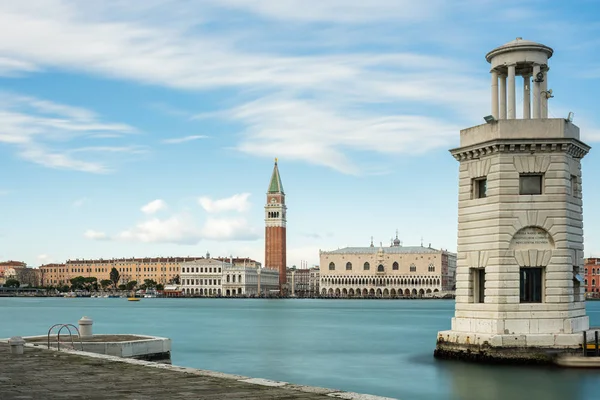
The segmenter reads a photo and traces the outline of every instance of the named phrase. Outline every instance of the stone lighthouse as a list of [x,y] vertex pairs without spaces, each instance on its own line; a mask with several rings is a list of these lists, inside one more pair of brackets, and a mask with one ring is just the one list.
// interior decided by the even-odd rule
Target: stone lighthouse
[[[549,362],[551,354],[576,352],[582,343],[584,331],[590,328],[586,314],[581,272],[583,265],[583,233],[581,160],[591,148],[580,141],[579,128],[572,123],[572,114],[567,118],[548,118],[548,100],[553,97],[548,85],[549,72],[548,61],[554,51],[545,45],[518,38],[489,52],[485,57],[491,65],[491,113],[483,118],[487,123],[462,130],[460,134],[460,147],[450,151],[459,164],[458,247],[455,315],[451,322],[451,330],[438,332],[435,357],[518,362]],[[517,114],[516,91],[522,91],[522,110]]]

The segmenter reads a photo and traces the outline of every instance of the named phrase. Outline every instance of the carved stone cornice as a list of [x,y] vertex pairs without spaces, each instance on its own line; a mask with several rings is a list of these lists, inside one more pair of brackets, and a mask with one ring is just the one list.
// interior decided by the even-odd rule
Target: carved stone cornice
[[497,139],[468,146],[453,149],[449,150],[452,155],[457,161],[461,161],[479,159],[485,156],[498,153],[518,153],[537,154],[560,153],[566,153],[577,159],[583,158],[589,151],[591,147],[576,139],[570,138],[559,138],[557,139]]

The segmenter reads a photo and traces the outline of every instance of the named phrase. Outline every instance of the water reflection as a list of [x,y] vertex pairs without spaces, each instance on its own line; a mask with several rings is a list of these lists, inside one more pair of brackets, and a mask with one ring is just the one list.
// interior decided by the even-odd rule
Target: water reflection
[[597,371],[587,370],[570,370],[554,368],[479,365],[454,361],[438,361],[438,367],[442,374],[449,382],[452,394],[451,400],[532,400],[536,399],[553,400],[578,400],[589,399],[590,393],[586,393],[586,385],[594,381],[597,386],[599,375]]

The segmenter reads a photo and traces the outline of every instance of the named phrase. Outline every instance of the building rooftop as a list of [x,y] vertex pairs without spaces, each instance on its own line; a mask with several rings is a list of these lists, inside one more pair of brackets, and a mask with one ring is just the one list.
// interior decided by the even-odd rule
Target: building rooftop
[[375,254],[381,251],[385,254],[419,254],[447,252],[447,251],[429,247],[417,246],[394,246],[392,247],[348,247],[331,251],[322,251],[322,254]]

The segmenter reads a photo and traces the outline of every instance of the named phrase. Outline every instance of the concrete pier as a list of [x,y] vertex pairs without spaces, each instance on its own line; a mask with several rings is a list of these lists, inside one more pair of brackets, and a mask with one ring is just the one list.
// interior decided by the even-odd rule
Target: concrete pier
[[286,383],[169,365],[84,352],[47,350],[26,343],[24,354],[11,354],[8,342],[0,342],[0,396],[1,400],[24,399],[94,399],[103,400],[194,399],[311,399],[329,399],[334,398],[364,400],[386,400],[390,398],[346,392],[331,389],[303,386]]

